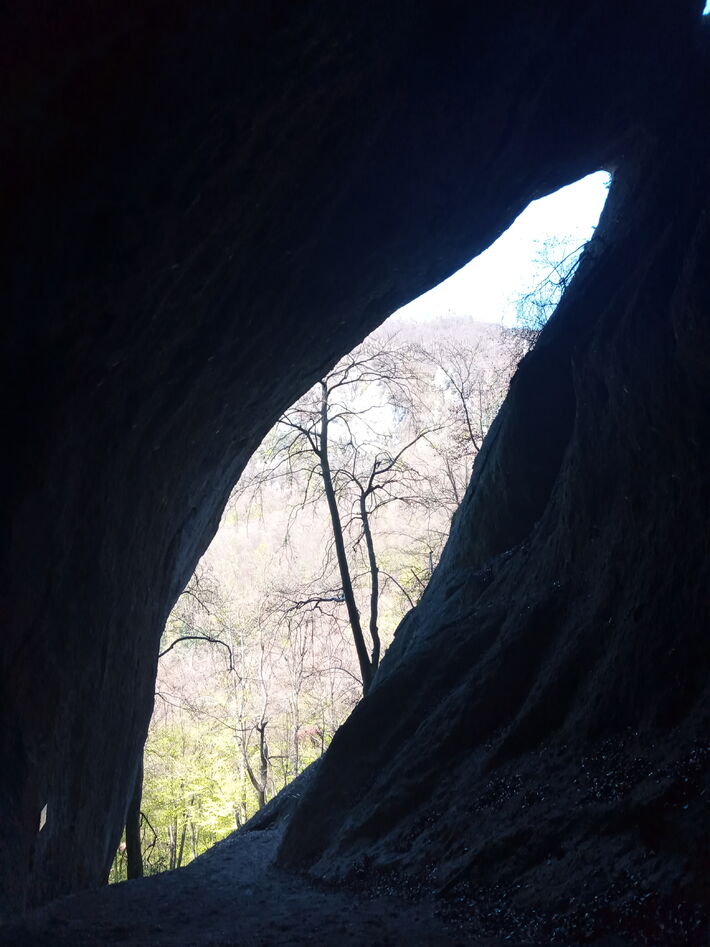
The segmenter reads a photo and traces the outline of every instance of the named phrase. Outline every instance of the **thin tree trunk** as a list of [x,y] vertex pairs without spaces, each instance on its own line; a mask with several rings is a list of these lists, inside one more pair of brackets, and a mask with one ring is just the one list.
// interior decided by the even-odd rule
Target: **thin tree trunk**
[[187,829],[187,822],[186,815],[184,812],[183,817],[183,822],[178,853],[175,867],[181,867],[183,857],[185,840]]
[[265,720],[262,725],[258,729],[260,740],[260,784],[261,788],[259,794],[260,808],[266,804],[266,797],[269,769],[269,761],[268,746],[265,739],[266,723]]
[[373,671],[361,625],[345,550],[343,532],[333,484],[328,455],[328,392],[326,382],[321,382],[322,390],[321,413],[320,450],[319,456],[326,498],[330,516],[337,559],[349,621],[354,640],[361,673],[364,695],[369,689],[373,675]]
[[254,772],[247,755],[246,740],[243,745],[243,755],[245,764],[249,778],[257,794],[258,805],[258,809],[262,808],[266,805],[267,799],[267,791],[269,764],[268,747],[265,738],[265,733],[267,722],[265,721],[261,724],[257,724],[256,729],[259,734],[259,778]]
[[168,839],[169,861],[169,869],[171,870],[175,868],[176,847],[177,837],[176,823],[173,822],[168,824]]
[[300,723],[300,717],[298,707],[298,692],[296,692],[294,704],[294,719],[293,742],[293,779],[299,775],[300,765],[300,749],[299,745]]
[[[235,821],[238,828],[247,822],[247,799],[246,772],[244,762],[245,752],[245,721],[243,715],[243,687],[232,658],[231,676],[233,688],[234,704],[234,715],[238,733],[236,739],[239,749],[238,755],[239,781],[241,797],[238,806],[235,810]],[[245,665],[243,635],[239,635],[240,665],[243,670]],[[229,629],[230,649],[233,656],[235,653],[233,629],[230,622]],[[241,695],[238,689],[242,686]]]
[[[451,466],[451,462],[448,456],[445,459],[445,463],[446,475],[453,491],[455,504],[457,508],[461,505],[461,500],[456,479]],[[468,483],[470,478],[467,476],[465,482]]]
[[245,824],[248,818],[248,803],[247,794],[246,773],[244,763],[244,757],[243,754],[240,758],[240,774],[241,796],[240,802],[242,823]]
[[381,646],[378,627],[378,608],[379,590],[378,567],[374,547],[374,543],[370,527],[366,496],[364,492],[360,492],[360,509],[371,577],[370,618],[369,629],[373,645],[371,657],[371,668],[374,675],[379,663],[380,651]]
[[133,794],[130,801],[127,814],[125,835],[127,856],[127,879],[142,878],[144,873],[141,846],[141,808],[143,777],[143,761],[142,757],[137,771]]

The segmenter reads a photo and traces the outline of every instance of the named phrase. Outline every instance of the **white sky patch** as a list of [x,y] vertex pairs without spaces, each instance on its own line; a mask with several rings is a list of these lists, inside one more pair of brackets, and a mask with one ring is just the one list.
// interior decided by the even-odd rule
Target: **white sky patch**
[[416,321],[426,321],[448,315],[466,316],[479,321],[514,325],[516,321],[516,301],[541,281],[548,269],[538,261],[541,245],[548,241],[562,239],[570,251],[590,240],[608,195],[609,173],[597,172],[528,205],[506,232],[489,248],[445,281],[400,309],[393,315]]

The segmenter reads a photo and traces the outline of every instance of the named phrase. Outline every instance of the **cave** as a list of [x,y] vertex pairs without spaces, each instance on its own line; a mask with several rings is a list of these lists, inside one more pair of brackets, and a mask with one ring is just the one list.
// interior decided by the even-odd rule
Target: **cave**
[[[538,943],[559,928],[564,942],[705,944],[708,902],[708,691],[710,383],[709,32],[701,0],[604,0],[588,5],[456,2],[199,4],[183,0],[89,6],[16,1],[2,12],[4,372],[6,432],[1,763],[0,912],[9,943],[58,942],[49,903],[68,894],[80,913],[105,880],[122,831],[151,713],[159,640],[168,613],[213,534],[230,490],[263,435],[284,408],[394,310],[445,279],[492,243],[531,201],[602,168],[614,176],[602,218],[570,286],[531,354],[523,360],[481,452],[440,563],[420,605],[403,620],[372,687],[298,791],[284,792],[252,829],[279,825],[278,870],[337,887],[397,884],[442,898],[457,925],[485,898],[503,914],[542,918]],[[133,916],[131,882],[119,896],[127,924]]]

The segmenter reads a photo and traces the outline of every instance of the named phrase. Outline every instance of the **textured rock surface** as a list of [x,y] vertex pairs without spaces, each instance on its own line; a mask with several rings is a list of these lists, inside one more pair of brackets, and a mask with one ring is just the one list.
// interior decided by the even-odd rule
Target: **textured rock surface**
[[[3,8],[2,160],[7,191],[2,223],[3,373],[8,453],[3,469],[8,540],[3,545],[2,735],[0,739],[0,895],[3,913],[102,881],[119,836],[151,708],[157,644],[165,615],[213,532],[226,495],[258,439],[281,409],[390,311],[455,270],[492,241],[530,200],[601,166],[618,167],[617,217],[604,227],[609,244],[589,263],[539,351],[522,369],[428,599],[400,634],[378,688],[340,735],[287,839],[283,859],[346,869],[363,849],[389,858],[404,827],[426,843],[414,820],[443,792],[450,803],[462,779],[473,793],[491,766],[544,743],[552,730],[577,749],[616,726],[640,727],[644,744],[678,726],[687,747],[707,654],[700,653],[707,503],[705,410],[707,362],[706,105],[698,1],[567,4],[390,3],[226,4],[215,9],[189,2],[49,6],[25,0]],[[508,831],[492,819],[469,821],[478,838]],[[486,568],[488,557],[518,544],[514,553]],[[39,812],[47,804],[47,824],[38,835]],[[452,808],[447,833],[464,814]],[[353,778],[337,786],[338,766]]]
[[347,879],[365,866],[427,879],[475,907],[492,889],[505,890],[507,911],[538,919],[543,940],[554,928],[564,938],[617,930],[649,943],[705,944],[708,918],[710,751],[707,740],[709,711],[710,511],[710,269],[710,153],[707,136],[697,134],[697,116],[710,112],[710,74],[703,67],[687,96],[615,176],[609,201],[574,282],[534,350],[522,364],[478,462],[439,568],[417,609],[402,622],[372,692],[338,733],[305,800],[292,821],[280,855],[284,865],[312,865],[316,874]]

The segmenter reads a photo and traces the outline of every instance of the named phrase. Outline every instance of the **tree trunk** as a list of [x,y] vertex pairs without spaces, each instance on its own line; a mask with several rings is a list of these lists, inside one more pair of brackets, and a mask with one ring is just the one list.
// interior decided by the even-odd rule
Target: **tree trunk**
[[343,531],[333,485],[328,454],[328,392],[326,382],[321,382],[322,390],[321,413],[320,450],[319,456],[326,498],[330,516],[337,559],[349,621],[354,640],[362,677],[363,693],[367,695],[373,676],[373,670],[368,653],[361,625],[345,550]]
[[369,628],[373,646],[371,656],[371,668],[373,676],[378,667],[381,647],[378,626],[378,608],[379,590],[378,567],[374,547],[374,543],[370,527],[366,493],[360,492],[360,511],[367,551],[371,580],[370,613],[370,623]]
[[298,707],[298,696],[297,694],[294,703],[294,717],[293,740],[292,748],[293,756],[292,766],[293,770],[292,778],[298,777],[300,768],[300,749],[299,745],[300,727],[300,717]]
[[144,873],[141,846],[141,810],[143,775],[143,762],[142,757],[138,768],[133,793],[128,807],[125,832],[127,856],[127,879],[142,878]]
[[[236,740],[240,750],[238,754],[239,766],[239,781],[241,797],[238,805],[235,809],[235,821],[238,828],[247,822],[247,797],[246,776],[244,758],[246,752],[245,745],[245,721],[243,715],[243,686],[236,669],[233,656],[230,674],[233,688],[234,704],[234,716],[237,727],[237,733]],[[241,669],[245,666],[243,637],[240,633],[239,640],[240,663]],[[230,649],[234,657],[235,651],[233,628],[230,623],[228,630]]]
[[176,824],[173,822],[168,825],[168,839],[169,861],[169,869],[171,870],[175,868],[177,833]]
[[269,769],[269,758],[268,747],[265,737],[265,733],[267,725],[265,721],[258,729],[260,740],[260,784],[259,797],[260,809],[266,804],[266,798]]
[[187,829],[187,825],[186,814],[183,814],[183,823],[182,827],[179,847],[176,862],[176,866],[177,868],[181,867],[184,851],[184,847]]
[[247,792],[246,775],[243,756],[242,756],[240,764],[240,779],[241,793],[240,808],[242,824],[245,824],[248,819],[248,805]]
[[246,740],[243,744],[243,757],[249,778],[257,794],[258,805],[258,809],[262,808],[266,805],[267,799],[267,790],[269,767],[269,763],[268,746],[265,739],[265,733],[267,722],[256,725],[256,729],[259,735],[259,778],[254,772],[247,755]]

